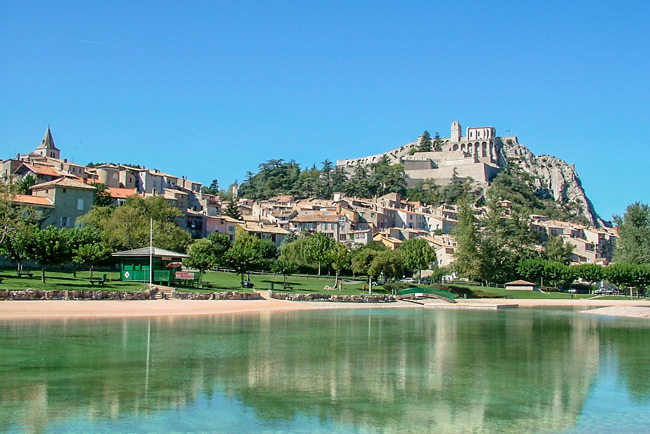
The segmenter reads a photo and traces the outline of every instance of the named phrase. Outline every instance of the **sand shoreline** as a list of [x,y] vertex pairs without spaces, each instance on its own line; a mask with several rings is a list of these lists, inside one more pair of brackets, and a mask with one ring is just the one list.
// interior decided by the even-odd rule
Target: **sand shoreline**
[[[266,312],[335,309],[420,308],[421,306],[401,301],[393,303],[351,303],[329,302],[307,302],[276,300],[266,297],[262,300],[233,301],[193,300],[154,300],[126,301],[104,300],[100,301],[86,300],[74,300],[0,301],[0,321],[33,319],[82,318],[122,318],[240,314],[257,314]],[[516,304],[520,307],[577,307],[586,309],[609,308],[600,312],[605,315],[621,316],[650,317],[638,314],[638,308],[650,308],[650,302],[645,300],[610,300],[596,299],[586,300],[502,299],[473,299],[459,301],[456,308],[512,304]],[[427,308],[435,308],[435,304],[428,304]]]

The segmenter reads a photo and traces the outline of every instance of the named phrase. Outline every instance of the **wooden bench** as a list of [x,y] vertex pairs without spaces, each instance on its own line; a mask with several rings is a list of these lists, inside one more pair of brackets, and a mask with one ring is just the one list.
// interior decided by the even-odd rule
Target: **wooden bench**
[[103,285],[106,281],[106,274],[103,274],[102,277],[93,277],[89,278],[89,282],[92,286],[93,285],[96,283],[100,285]]
[[27,271],[28,272],[22,271],[17,273],[18,277],[22,277],[25,276],[29,278],[32,278],[34,273]]

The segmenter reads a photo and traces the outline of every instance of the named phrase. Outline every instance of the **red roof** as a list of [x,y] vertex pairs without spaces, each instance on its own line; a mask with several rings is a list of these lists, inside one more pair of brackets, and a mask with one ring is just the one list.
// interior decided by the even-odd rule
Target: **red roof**
[[507,281],[506,285],[513,286],[533,286],[536,284],[523,280],[514,280],[516,281],[508,282]]
[[121,199],[126,198],[130,196],[137,195],[137,191],[135,188],[131,189],[127,188],[106,188],[106,190],[110,195],[112,198],[117,199]]
[[49,198],[41,196],[35,196],[18,194],[13,197],[13,202],[17,203],[33,205],[53,207],[54,205],[52,201],[51,202]]
[[61,177],[62,175],[54,169],[52,167],[39,165],[34,165],[23,163],[23,165],[33,172],[39,175],[57,177]]

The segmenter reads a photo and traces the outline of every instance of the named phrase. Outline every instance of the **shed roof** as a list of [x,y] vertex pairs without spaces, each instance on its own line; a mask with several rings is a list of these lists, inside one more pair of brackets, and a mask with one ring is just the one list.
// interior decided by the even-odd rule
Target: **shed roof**
[[515,286],[532,286],[536,285],[534,283],[523,280],[514,280],[516,281],[507,282],[506,285]]
[[[117,257],[149,257],[150,253],[150,247],[141,248],[118,252],[113,253],[112,256]],[[189,257],[187,254],[175,252],[169,250],[153,247],[153,257],[164,257],[181,258],[185,258]]]

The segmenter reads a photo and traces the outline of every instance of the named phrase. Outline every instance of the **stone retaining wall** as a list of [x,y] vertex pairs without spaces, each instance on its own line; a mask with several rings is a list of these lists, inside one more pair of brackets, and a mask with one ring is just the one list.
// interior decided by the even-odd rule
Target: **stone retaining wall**
[[[145,300],[154,299],[158,290],[154,289],[150,291],[124,292],[104,291],[100,290],[94,291],[75,291],[53,290],[49,291],[28,289],[20,291],[0,290],[0,300]],[[172,297],[183,300],[258,300],[262,299],[261,295],[257,293],[223,292],[205,293],[194,293],[180,292],[172,291]]]
[[52,290],[48,291],[42,290],[31,290],[18,291],[0,290],[0,300],[148,300],[154,297],[156,290],[151,291],[123,292],[101,291],[90,291]]
[[395,302],[396,300],[393,295],[349,295],[327,294],[302,294],[270,292],[269,293],[272,298],[280,300],[297,301],[314,301],[333,302],[356,303],[382,303]]
[[202,293],[194,292],[177,292],[175,291],[171,293],[173,298],[184,300],[259,300],[263,299],[261,295],[257,293],[244,293],[231,291],[225,292]]

